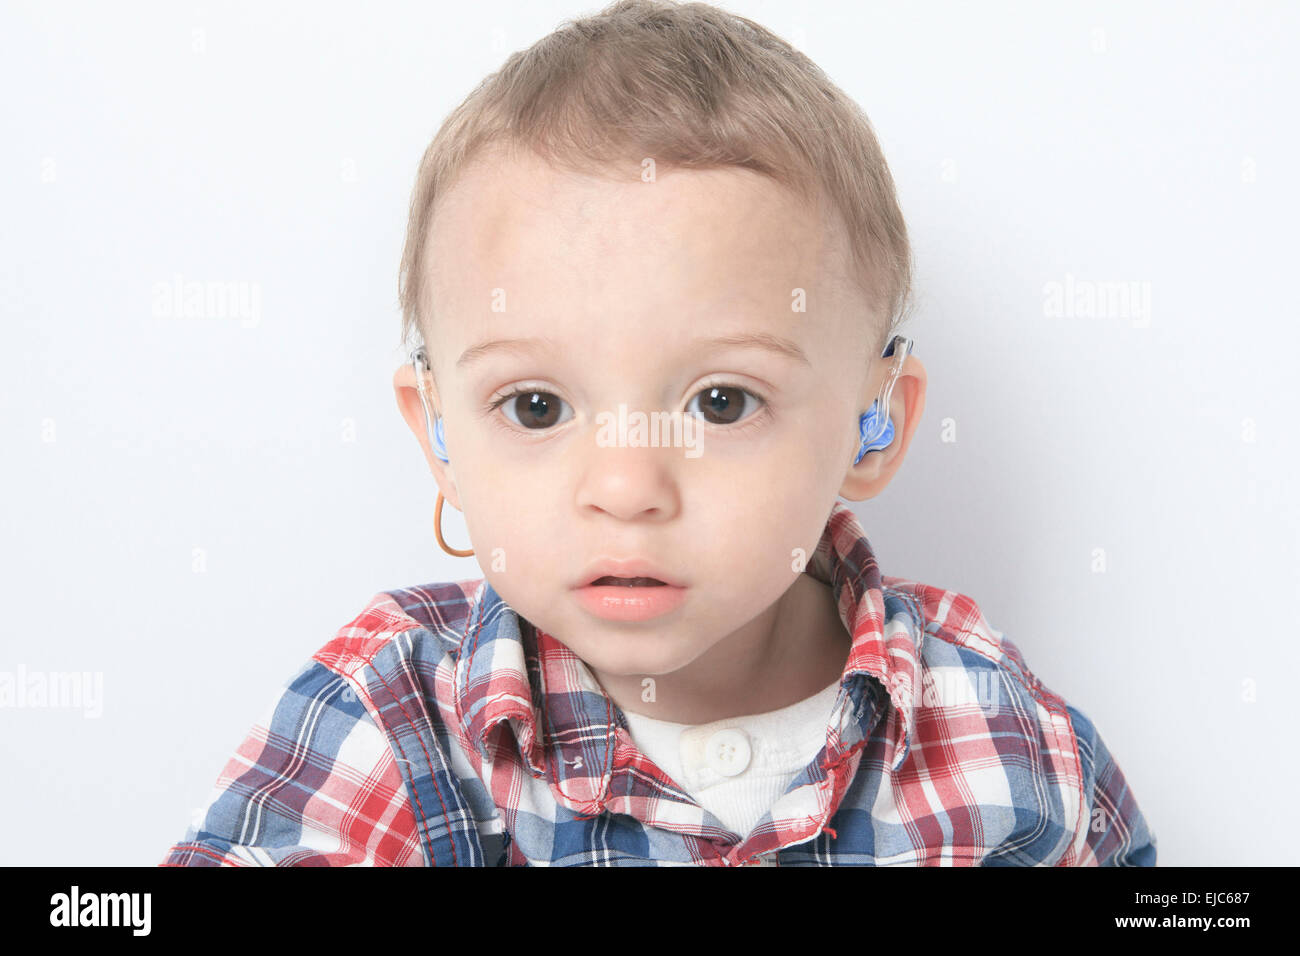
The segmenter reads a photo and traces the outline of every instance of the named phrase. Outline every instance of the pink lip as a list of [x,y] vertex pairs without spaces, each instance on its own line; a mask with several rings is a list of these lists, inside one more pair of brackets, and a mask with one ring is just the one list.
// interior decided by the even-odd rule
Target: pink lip
[[687,583],[669,575],[651,562],[636,558],[628,559],[602,559],[586,567],[577,581],[573,582],[573,587],[578,588],[589,586],[595,581],[604,576],[623,578],[643,577],[656,579],[675,588],[683,588]]
[[667,585],[652,586],[588,585],[574,589],[577,599],[591,614],[604,619],[616,621],[639,621],[648,620],[670,612],[681,606],[686,597],[686,588]]

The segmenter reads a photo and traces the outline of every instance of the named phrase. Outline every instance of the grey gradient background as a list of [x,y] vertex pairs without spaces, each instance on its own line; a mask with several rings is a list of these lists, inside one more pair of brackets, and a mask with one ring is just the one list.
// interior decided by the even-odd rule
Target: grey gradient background
[[[417,160],[444,115],[507,55],[598,3],[17,3],[0,5],[0,219],[1,671],[101,673],[103,709],[0,708],[0,864],[155,864],[180,836],[237,744],[295,671],[379,590],[482,575],[475,561],[444,556],[432,536],[435,484],[394,403],[390,379],[400,361],[396,276]],[[1285,799],[1300,783],[1292,725],[1298,620],[1296,217],[1297,6],[1283,3],[724,3],[793,41],[863,106],[875,126],[899,188],[917,256],[918,310],[907,328],[930,375],[926,414],[899,476],[880,498],[854,505],[885,572],[971,594],[1047,685],[1093,718],[1159,839],[1159,864],[1300,863]],[[257,319],[157,315],[155,284],[183,281],[246,283],[260,295]],[[1065,279],[1137,283],[1151,295],[1148,315],[1053,316],[1043,289]],[[465,542],[460,514],[448,508],[448,539]]]

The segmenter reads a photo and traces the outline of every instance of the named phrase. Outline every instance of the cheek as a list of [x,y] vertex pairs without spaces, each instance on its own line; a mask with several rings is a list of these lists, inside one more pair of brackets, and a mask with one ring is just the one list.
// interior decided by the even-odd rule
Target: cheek
[[[843,478],[826,465],[816,461],[806,466],[781,468],[759,492],[757,485],[752,493],[758,506],[743,524],[740,531],[729,533],[733,541],[741,542],[756,582],[763,579],[774,587],[791,584],[794,575],[805,570],[822,535]],[[804,453],[814,455],[817,451],[809,446]]]
[[503,585],[525,606],[536,607],[538,599],[547,600],[557,586],[565,585],[589,556],[574,554],[568,537],[558,518],[561,509],[558,504],[512,486],[483,486],[475,482],[471,496],[465,499],[467,528],[484,574],[504,597],[507,592],[498,585]]
[[789,469],[789,475],[800,480],[808,495],[817,496],[827,487],[837,491],[847,474],[858,441],[857,416],[850,414],[842,405],[820,409],[816,413],[816,426],[802,430],[787,450],[787,460],[794,466]]
[[528,497],[517,488],[509,470],[477,454],[471,454],[467,451],[456,456],[455,480],[462,506],[472,531],[480,531],[487,538],[509,537],[509,529],[520,513],[526,511]]

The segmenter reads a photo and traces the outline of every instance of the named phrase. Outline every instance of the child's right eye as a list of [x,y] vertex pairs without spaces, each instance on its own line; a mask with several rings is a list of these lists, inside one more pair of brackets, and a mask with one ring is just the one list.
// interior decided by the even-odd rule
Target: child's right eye
[[[514,390],[493,403],[493,409],[503,406],[507,418],[520,427],[531,430],[542,430],[572,418],[572,409],[563,400],[551,393],[539,390],[523,388]],[[568,414],[561,417],[562,409],[568,409]]]

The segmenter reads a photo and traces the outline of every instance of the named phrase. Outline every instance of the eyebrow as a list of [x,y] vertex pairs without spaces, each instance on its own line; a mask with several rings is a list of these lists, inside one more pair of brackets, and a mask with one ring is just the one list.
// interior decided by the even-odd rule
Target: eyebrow
[[[694,340],[692,347],[731,348],[750,348],[764,350],[799,362],[811,368],[811,363],[802,349],[791,340],[765,332],[753,332],[728,335]],[[494,340],[477,344],[467,349],[457,361],[456,368],[463,368],[496,351],[524,352],[541,347],[555,348],[556,344],[551,338],[531,338]]]

